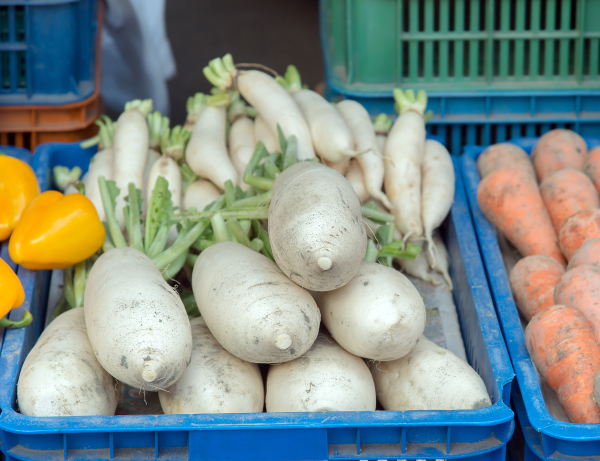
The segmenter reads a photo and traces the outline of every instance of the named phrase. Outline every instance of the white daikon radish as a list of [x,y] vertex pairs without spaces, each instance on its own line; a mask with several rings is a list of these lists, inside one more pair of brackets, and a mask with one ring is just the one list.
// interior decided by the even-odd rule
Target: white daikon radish
[[358,102],[351,100],[345,100],[337,103],[336,108],[343,117],[353,136],[355,150],[363,153],[356,157],[356,159],[360,165],[363,173],[365,184],[371,197],[381,201],[388,209],[392,206],[386,195],[382,191],[385,170],[382,155],[383,150],[378,147],[375,130],[367,110]]
[[150,172],[155,163],[160,159],[161,155],[160,153],[153,149],[149,149],[147,161],[145,166],[144,173],[143,182],[144,186],[142,190],[142,200],[146,209],[151,196],[152,195],[147,193],[147,189],[148,179],[150,175]]
[[[425,255],[427,254],[426,245],[423,245],[423,249],[414,260],[403,258],[396,258],[395,260],[400,266],[402,271],[409,275],[413,276],[432,283],[435,286],[443,284],[434,272],[430,271],[429,264]],[[395,240],[401,240],[400,236],[395,236]]]
[[353,160],[350,165],[347,172],[346,171],[345,177],[351,185],[359,199],[361,203],[365,203],[370,196],[369,192],[367,190],[366,185],[364,181],[364,176],[361,168],[359,164],[356,160]]
[[203,211],[205,207],[219,198],[222,194],[210,181],[202,179],[198,179],[189,186],[184,195],[183,202],[183,206],[184,210],[194,207],[198,211]]
[[341,287],[350,281],[360,268],[366,252],[367,238],[363,223],[360,202],[348,181],[340,174],[322,164],[311,162],[302,162],[289,167],[278,176],[273,187],[268,223],[270,243],[275,260],[280,268],[291,280],[307,289],[315,291],[329,291]]
[[264,404],[264,389],[262,376],[257,365],[242,360],[227,352],[216,340],[208,328],[203,318],[199,317],[191,321],[193,344],[192,356],[190,364],[180,379],[164,391],[159,391],[159,398],[164,414],[239,413],[262,412]]
[[185,159],[189,166],[196,175],[210,180],[218,187],[224,190],[224,185],[227,180],[231,180],[235,186],[238,182],[238,172],[230,160],[226,144],[226,108],[222,106],[215,107],[208,104],[199,114],[193,129],[192,134],[185,152]]
[[90,161],[89,169],[85,178],[85,195],[93,204],[96,209],[98,216],[101,221],[106,221],[106,217],[102,201],[98,182],[98,178],[103,175],[107,181],[111,180],[112,170],[113,151],[112,148],[105,148],[94,155]]
[[398,360],[386,362],[370,362],[369,367],[373,376],[379,402],[385,410],[392,411],[425,410],[464,410],[484,408],[492,404],[483,380],[470,365],[451,352],[438,346],[422,336],[409,354]]
[[223,242],[212,245],[201,253],[194,267],[192,279],[193,292],[200,312],[215,339],[230,353],[243,360],[255,363],[277,363],[292,360],[304,354],[310,347],[317,336],[320,322],[320,311],[309,293],[291,281],[271,260],[241,244],[232,242]]
[[125,222],[123,212],[125,204],[124,198],[129,195],[128,189],[129,183],[133,183],[137,189],[144,190],[144,172],[148,158],[149,138],[149,133],[146,116],[152,109],[152,100],[137,100],[126,103],[125,110],[119,117],[115,125],[113,140],[113,153],[112,172],[111,176],[120,192],[116,200],[116,214],[121,230],[125,229]]
[[[387,140],[387,136],[393,124],[386,114],[381,113],[373,120],[373,125],[376,135],[376,140],[379,152],[384,153],[385,151],[385,145]],[[384,167],[385,165],[385,157],[384,159]]]
[[322,159],[322,163],[329,167],[333,169],[342,175],[345,176],[350,166],[351,160],[350,158],[349,158],[337,163],[327,161],[327,160]]
[[315,299],[320,309],[323,323],[336,341],[347,351],[360,357],[383,361],[396,360],[409,353],[423,333],[426,320],[425,306],[422,297],[414,286],[404,275],[392,268],[376,263],[364,261],[360,270],[352,280],[342,287],[332,291],[316,294]]
[[150,258],[138,250],[127,247],[119,247],[106,252],[94,263],[85,288],[84,301],[85,320],[90,342],[96,357],[104,369],[117,379],[134,388],[154,391],[168,387],[179,379],[190,362],[192,346],[191,328],[185,308],[177,292],[167,284]]
[[[254,133],[254,122],[249,118],[244,116],[239,118],[232,123],[229,133],[229,153],[232,162],[237,171],[239,178],[243,178],[245,170],[254,152],[256,143]],[[249,186],[240,179],[240,187],[245,191]]]
[[259,114],[254,121],[254,134],[256,143],[262,141],[266,148],[269,153],[273,153],[279,151],[279,143],[277,138],[275,134],[271,132],[271,131],[262,117]]
[[425,143],[422,170],[421,213],[425,239],[428,243],[428,250],[431,260],[435,265],[435,256],[436,246],[432,238],[433,232],[445,219],[453,203],[455,188],[455,176],[453,162],[446,148],[436,140],[427,140]]
[[342,349],[331,337],[320,334],[310,350],[294,361],[270,366],[267,379],[266,408],[267,412],[317,412],[340,411],[374,411],[376,406],[375,388],[372,377],[367,366],[363,360]]
[[225,89],[232,89],[234,85],[247,102],[256,109],[273,135],[277,134],[277,125],[279,125],[286,139],[293,135],[297,137],[297,154],[298,160],[306,160],[315,157],[311,134],[302,114],[294,100],[282,86],[272,77],[263,72],[255,70],[239,70],[235,68],[231,55],[227,54],[222,59],[218,58],[211,61],[208,66],[203,69],[204,74],[209,81],[218,88]]
[[[153,165],[149,174],[146,190],[148,199],[151,197],[158,177],[162,176],[167,180],[173,206],[181,209],[182,187],[182,181],[180,169],[176,161],[167,155],[162,155]],[[147,200],[145,207],[146,209],[149,201],[149,200]]]
[[26,416],[89,416],[114,415],[118,400],[115,381],[101,366],[94,355],[86,330],[83,308],[74,308],[58,316],[42,333],[37,342],[28,355],[21,370],[17,387],[17,396],[20,413]]
[[392,204],[390,211],[395,217],[395,223],[405,238],[415,240],[423,235],[423,227],[421,217],[421,169],[423,158],[425,135],[425,124],[423,115],[427,102],[427,97],[425,91],[419,91],[416,99],[413,90],[408,90],[404,93],[399,89],[395,89],[394,94],[399,110],[399,115],[391,129],[385,145],[386,168],[384,181],[386,193]]

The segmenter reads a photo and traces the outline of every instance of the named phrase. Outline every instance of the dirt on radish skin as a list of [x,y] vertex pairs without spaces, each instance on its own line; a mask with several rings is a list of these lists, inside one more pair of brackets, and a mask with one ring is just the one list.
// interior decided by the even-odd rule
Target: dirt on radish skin
[[160,403],[165,414],[235,413],[243,413],[262,412],[264,404],[264,389],[262,376],[257,365],[242,360],[227,352],[216,340],[208,328],[203,318],[199,317],[191,321],[193,340],[192,358],[190,364],[180,379],[164,391],[159,391]]
[[127,247],[120,247],[106,252],[95,262],[89,275],[84,294],[84,308],[87,331],[95,356],[103,367],[113,376],[133,388],[154,391],[168,387],[178,380],[190,362],[192,346],[191,330],[186,310],[178,294],[166,282],[150,258],[140,251]]
[[17,386],[17,395],[20,412],[24,415],[40,417],[49,416],[114,416],[118,400],[114,379],[101,366],[94,355],[86,330],[83,308],[75,308],[64,313],[55,319],[43,332],[35,345],[28,355],[22,367]]

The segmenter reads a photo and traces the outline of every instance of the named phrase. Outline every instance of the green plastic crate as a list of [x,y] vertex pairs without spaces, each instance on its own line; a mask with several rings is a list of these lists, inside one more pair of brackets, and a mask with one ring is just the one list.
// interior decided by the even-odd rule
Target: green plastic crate
[[321,30],[327,76],[331,83],[342,90],[371,93],[384,92],[397,87],[417,88],[432,91],[544,90],[600,89],[599,67],[600,55],[600,0],[321,0]]

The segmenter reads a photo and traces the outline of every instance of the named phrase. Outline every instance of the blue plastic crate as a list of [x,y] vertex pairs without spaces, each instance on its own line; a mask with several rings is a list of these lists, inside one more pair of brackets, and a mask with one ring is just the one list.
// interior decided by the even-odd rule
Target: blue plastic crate
[[[499,245],[492,225],[483,214],[477,202],[477,190],[480,180],[475,160],[486,147],[474,146],[466,146],[461,160],[461,169],[479,245],[482,251],[487,276],[516,376],[518,385],[513,385],[512,396],[514,405],[526,442],[525,459],[566,460],[580,459],[591,460],[600,460],[600,424],[576,424],[559,421],[552,417],[547,410],[531,359],[525,345],[525,339],[517,309],[515,305]],[[523,148],[529,155],[538,138],[525,138],[509,141]],[[600,145],[600,139],[587,138],[589,147]]]
[[[509,406],[511,385],[514,375],[495,314],[474,235],[463,186],[457,170],[457,187],[454,205],[444,227],[444,236],[452,261],[450,272],[455,286],[454,297],[469,363],[480,373],[492,398],[493,406],[484,409],[469,411],[438,411],[222,414],[34,418],[16,413],[16,383],[22,363],[37,338],[37,330],[8,331],[0,359],[0,447],[9,459],[46,460],[132,459],[215,460],[240,459],[268,461],[274,460],[449,459],[468,459],[476,461],[505,461],[506,445],[514,430],[514,415]],[[86,168],[95,149],[81,150],[77,145],[65,144],[40,145],[35,156],[51,165],[80,166]],[[36,318],[43,319],[45,306],[37,303],[33,313]]]
[[85,99],[95,93],[97,80],[98,0],[1,0],[0,5],[0,105],[49,104],[65,104]]

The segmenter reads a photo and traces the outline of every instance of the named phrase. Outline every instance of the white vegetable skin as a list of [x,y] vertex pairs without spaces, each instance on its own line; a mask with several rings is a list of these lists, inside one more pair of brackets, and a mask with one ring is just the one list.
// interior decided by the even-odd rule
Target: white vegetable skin
[[106,148],[94,155],[91,160],[84,184],[85,186],[85,195],[92,203],[96,209],[98,216],[101,221],[106,221],[106,217],[100,192],[98,181],[99,176],[104,176],[107,181],[112,180],[112,169],[113,153],[112,148]]
[[338,111],[318,93],[308,89],[300,89],[292,94],[308,125],[315,151],[320,158],[332,163],[338,163],[348,158],[354,157],[358,154],[354,149],[354,141],[349,128]]
[[[442,282],[439,280],[435,273],[431,272],[429,268],[429,263],[425,255],[427,251],[426,245],[425,243],[422,250],[414,260],[403,258],[395,258],[404,273],[432,283],[434,285],[441,285]],[[400,240],[402,239],[395,236],[395,240]]]
[[376,406],[375,387],[368,368],[363,360],[344,350],[330,337],[320,334],[310,350],[301,357],[291,362],[270,366],[267,379],[266,408],[267,412],[317,412],[340,411],[374,411]]
[[190,362],[192,346],[191,329],[186,311],[176,291],[167,284],[150,258],[140,251],[125,246],[107,251],[95,262],[89,275],[84,294],[85,319],[90,342],[96,357],[105,370],[120,381],[133,388],[154,391],[168,387],[178,380]]
[[308,292],[294,283],[268,258],[240,244],[232,242],[224,242],[213,245],[201,253],[194,267],[192,278],[193,292],[200,312],[211,332],[219,343],[230,353],[243,360],[255,363],[277,363],[293,360],[306,352],[317,337],[320,321],[320,312],[314,300]]
[[483,408],[492,405],[483,380],[471,366],[451,352],[438,346],[424,337],[420,338],[412,352],[399,360],[387,362],[370,362],[369,367],[373,376],[379,402],[385,410],[392,411],[425,410],[466,410]]
[[321,158],[322,163],[336,171],[342,175],[345,176],[349,168],[351,163],[351,159],[347,157],[347,159],[337,163],[326,161],[328,160],[322,159]]
[[121,229],[125,228],[123,209],[125,205],[124,198],[129,195],[129,183],[133,183],[137,189],[144,190],[144,172],[148,156],[149,134],[146,117],[137,109],[132,109],[124,112],[120,115],[116,123],[113,138],[113,148],[112,177],[120,191],[119,195],[116,200],[116,216],[119,222]]
[[404,275],[392,268],[375,263],[364,261],[357,275],[347,284],[336,290],[317,294],[315,298],[320,309],[323,323],[336,341],[347,351],[360,357],[383,361],[397,360],[410,352],[425,330],[426,314],[424,302],[416,288]]
[[262,376],[257,365],[242,360],[227,352],[216,340],[208,328],[203,318],[199,317],[191,321],[193,341],[192,358],[190,364],[180,379],[164,391],[159,391],[159,397],[162,409],[165,414],[240,413],[262,412],[264,404],[264,388]]
[[305,160],[316,157],[311,136],[308,126],[300,110],[291,95],[272,77],[262,72],[254,70],[248,71],[238,71],[237,76],[237,88],[247,102],[256,109],[273,135],[277,132],[277,125],[279,125],[286,139],[293,135],[297,137],[297,156],[299,160]]
[[[382,134],[377,134],[376,137],[376,142],[378,147],[378,151],[383,153],[384,151],[385,153],[385,147],[387,139],[387,136]],[[384,166],[385,164],[385,159],[384,161]]]
[[433,242],[436,247],[435,253],[427,252],[426,256],[430,267],[443,276],[450,290],[453,290],[453,284],[449,274],[449,255],[439,233],[440,232],[435,232],[433,238]]
[[40,417],[47,416],[87,416],[114,415],[118,401],[114,379],[101,367],[93,353],[86,330],[83,308],[75,308],[64,313],[55,319],[43,332],[23,364],[17,387],[17,397],[20,411],[23,415]]
[[379,148],[376,138],[375,130],[367,110],[358,102],[351,100],[343,100],[336,105],[336,108],[343,118],[351,132],[354,142],[354,150],[364,153],[357,156],[356,159],[360,165],[363,173],[365,184],[370,196],[382,202],[388,208],[392,207],[386,195],[382,192],[385,170],[382,155],[383,150]]
[[450,155],[445,147],[435,140],[426,140],[422,168],[422,181],[421,214],[425,238],[428,243],[428,251],[431,259],[435,260],[436,245],[433,239],[433,231],[443,222],[451,208],[454,199],[455,185],[455,178],[454,167]]
[[242,117],[234,121],[229,132],[229,151],[231,160],[238,173],[240,186],[243,190],[247,190],[249,186],[243,181],[244,172],[254,152],[255,146],[254,123],[249,117]]
[[210,180],[219,188],[224,189],[224,185],[227,180],[231,180],[235,186],[238,182],[238,174],[229,156],[226,144],[226,108],[222,106],[218,107],[206,106],[199,115],[194,126],[191,137],[186,148],[185,155],[186,161],[194,173],[199,176]]
[[421,167],[422,163],[425,137],[424,117],[415,111],[410,110],[398,116],[387,138],[384,154],[387,158],[384,182],[386,193],[392,205],[391,212],[395,217],[396,225],[403,235],[414,240],[419,238],[423,233],[423,227],[421,219]]
[[151,169],[147,183],[148,199],[145,206],[146,210],[157,180],[160,176],[164,177],[168,183],[168,188],[171,193],[171,198],[174,207],[181,208],[182,186],[182,181],[180,169],[176,161],[168,156],[162,155],[159,160],[155,162]]
[[160,159],[161,155],[160,153],[153,149],[149,149],[148,153],[148,157],[145,168],[144,175],[144,179],[143,181],[144,187],[142,190],[142,199],[146,205],[147,208],[147,204],[151,195],[147,193],[147,189],[148,179],[150,175],[150,172],[154,164]]
[[360,268],[366,252],[367,238],[363,223],[359,200],[351,185],[343,176],[324,165],[312,162],[300,162],[287,169],[278,176],[274,184],[268,222],[269,237],[274,257],[279,267],[291,280],[307,289],[315,291],[329,291],[341,287],[350,281]]
[[369,192],[367,190],[365,185],[363,172],[359,164],[356,160],[353,160],[350,165],[347,172],[346,171],[345,177],[351,185],[359,199],[361,203],[365,203],[370,196]]
[[199,179],[189,185],[184,195],[183,202],[183,207],[185,211],[193,207],[198,211],[203,211],[205,207],[219,198],[222,194],[209,180]]
[[271,132],[270,128],[266,124],[263,118],[258,114],[254,121],[254,134],[256,143],[262,141],[266,148],[269,153],[273,153],[279,151],[279,143],[277,138],[275,134]]

